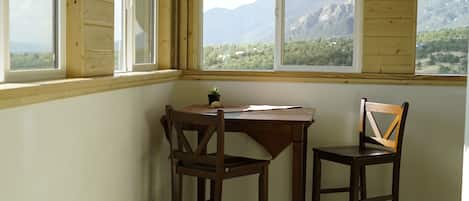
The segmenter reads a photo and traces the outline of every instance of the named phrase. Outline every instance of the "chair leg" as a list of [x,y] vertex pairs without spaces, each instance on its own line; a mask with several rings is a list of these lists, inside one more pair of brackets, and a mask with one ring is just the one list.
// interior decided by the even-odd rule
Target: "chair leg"
[[211,201],[222,201],[223,180],[221,179],[216,179],[214,183],[214,184],[213,200]]
[[360,168],[356,163],[352,163],[351,167],[350,182],[349,200],[352,201],[358,201],[359,199],[359,182]]
[[399,189],[400,171],[400,161],[397,161],[393,163],[393,178],[392,191],[392,195],[393,201],[399,201]]
[[176,183],[174,187],[177,187],[173,190],[175,191],[174,193],[175,197],[175,201],[181,201],[183,200],[182,195],[183,197],[183,174],[177,174],[177,179]]
[[360,172],[360,184],[361,200],[367,199],[367,195],[366,178],[366,167],[364,164],[362,167],[361,165]]
[[260,175],[259,176],[259,201],[268,201],[268,165],[264,166],[262,171]]
[[214,201],[215,197],[215,182],[214,180],[210,180],[210,201]]
[[313,174],[313,181],[312,200],[315,201],[320,201],[320,193],[321,175],[321,161],[319,155],[319,153],[315,152],[314,151]]
[[179,201],[177,200],[178,188],[178,179],[177,179],[179,176],[177,172],[176,171],[176,163],[174,159],[172,157],[171,160],[171,201]]
[[206,184],[206,180],[203,178],[197,178],[197,201],[206,201],[205,196],[206,190],[205,192],[206,188],[205,190]]

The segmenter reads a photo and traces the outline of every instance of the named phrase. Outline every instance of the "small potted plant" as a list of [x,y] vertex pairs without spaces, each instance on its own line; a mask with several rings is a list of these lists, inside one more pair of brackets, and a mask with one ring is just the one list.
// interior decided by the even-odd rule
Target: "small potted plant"
[[209,105],[212,105],[213,102],[220,102],[220,98],[221,96],[220,92],[218,88],[214,87],[213,89],[212,87],[212,91],[211,89],[208,95]]

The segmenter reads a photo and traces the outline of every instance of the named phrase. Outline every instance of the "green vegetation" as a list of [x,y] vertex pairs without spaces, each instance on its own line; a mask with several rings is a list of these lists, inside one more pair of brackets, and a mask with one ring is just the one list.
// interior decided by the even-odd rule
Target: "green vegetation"
[[[416,69],[417,73],[426,74],[463,74],[467,73],[468,54],[469,26],[464,28],[446,29],[429,32],[422,32],[418,34],[417,39]],[[259,43],[255,44],[225,45],[215,45],[204,47],[204,63],[205,69],[220,70],[228,69],[233,70],[266,70],[273,69],[274,56],[274,45],[270,43]],[[353,41],[349,38],[331,38],[329,39],[320,39],[314,40],[289,42],[285,44],[284,64],[288,65],[312,65],[335,66],[351,66],[353,59]],[[11,67],[16,70],[51,68],[54,64],[53,54],[49,53],[24,53],[11,53]]]
[[[351,66],[353,61],[353,42],[351,38],[333,38],[329,39],[321,39],[305,41],[299,41],[289,42],[285,44],[284,64],[288,65],[311,65],[334,66]],[[245,70],[253,69],[260,70],[264,70],[273,69],[274,55],[274,45],[266,43],[259,43],[255,44],[227,45],[216,45],[204,47],[204,67],[211,70],[218,69]]]
[[51,53],[30,53],[24,52],[26,53],[12,53],[10,54],[10,58],[11,68],[15,70],[41,69],[49,69],[55,66],[54,63],[53,54]]
[[264,70],[273,69],[273,63],[274,59],[273,54],[274,53],[273,44],[261,43],[255,44],[229,45],[216,45],[212,46],[204,47],[204,65],[206,69],[212,69],[210,70],[219,69],[247,70],[251,69]]
[[419,33],[417,37],[417,50],[416,59],[417,57],[416,69],[417,73],[428,74],[467,74],[468,56],[469,27],[463,27],[465,28],[445,29],[436,31]]
[[[467,70],[468,54],[469,26],[464,28],[446,29],[435,31],[419,33],[417,37],[416,69],[418,74],[466,74]],[[232,70],[264,70],[273,69],[274,53],[274,44],[258,43],[257,44],[223,45],[214,45],[204,47],[204,65],[205,69],[214,70],[223,70],[227,69]],[[334,66],[351,66],[353,61],[353,41],[349,38],[331,38],[329,39],[320,39],[314,40],[289,42],[285,44],[284,64],[288,65],[311,65]]]
[[353,42],[352,38],[348,37],[346,38],[341,38],[321,39],[306,41],[302,41],[288,42],[285,44],[284,59],[284,65],[305,65],[328,66],[353,66]]

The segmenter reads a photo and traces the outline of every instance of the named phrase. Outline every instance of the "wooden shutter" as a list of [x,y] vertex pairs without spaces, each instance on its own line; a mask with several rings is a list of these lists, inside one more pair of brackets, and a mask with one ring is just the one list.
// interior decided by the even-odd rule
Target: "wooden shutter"
[[363,44],[363,73],[384,73],[411,74],[415,74],[415,56],[416,30],[417,0],[366,0],[364,3]]
[[97,76],[112,75],[114,71],[114,0],[67,0],[67,10],[68,14],[67,21],[67,77],[84,77]]

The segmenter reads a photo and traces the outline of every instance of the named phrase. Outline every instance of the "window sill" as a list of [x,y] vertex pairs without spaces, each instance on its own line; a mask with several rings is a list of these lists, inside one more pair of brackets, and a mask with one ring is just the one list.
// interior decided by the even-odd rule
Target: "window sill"
[[305,82],[320,83],[371,84],[407,85],[427,85],[450,86],[466,86],[466,76],[443,76],[421,75],[395,74],[378,74],[356,73],[333,73],[311,72],[278,72],[266,71],[262,72],[258,71],[183,71],[182,80],[209,80],[232,81],[267,81],[290,82]]
[[0,109],[25,105],[59,99],[107,91],[113,90],[140,86],[166,82],[179,79],[182,71],[176,70],[158,70],[160,71],[142,72],[118,73],[113,76],[86,78],[75,78],[25,83],[6,83],[0,84]]

